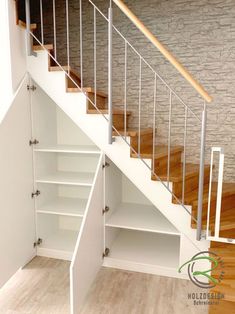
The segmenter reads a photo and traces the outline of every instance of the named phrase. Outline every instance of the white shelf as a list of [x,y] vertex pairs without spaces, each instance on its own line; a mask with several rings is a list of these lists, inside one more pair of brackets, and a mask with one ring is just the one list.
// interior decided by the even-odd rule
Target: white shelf
[[61,184],[67,185],[86,186],[92,186],[94,177],[94,173],[76,172],[68,172],[60,171],[62,172],[58,172],[51,174],[45,175],[38,178],[36,180],[37,183],[42,183]]
[[97,147],[93,146],[83,145],[61,145],[57,144],[59,145],[50,145],[36,146],[34,149],[35,152],[47,152],[66,153],[85,154],[100,154],[100,152]]
[[177,268],[179,265],[179,260],[180,238],[172,235],[168,235],[154,234],[149,232],[135,231],[122,229],[116,238],[113,242],[110,248],[110,252],[108,258],[143,264],[161,266],[167,268]]
[[61,215],[79,217],[83,217],[86,208],[87,200],[88,199],[68,198],[63,197],[59,197],[45,204],[38,208],[37,213],[48,214]]
[[152,206],[144,205],[140,204],[126,203],[121,203],[111,216],[106,222],[106,226],[113,227],[144,231],[176,235],[180,235],[179,231],[175,227],[157,210]]
[[46,238],[42,238],[42,244],[38,247],[37,248],[37,255],[42,256],[47,256],[47,257],[63,259],[67,260],[71,260],[75,247],[78,235],[78,231],[60,230],[56,231],[58,232],[52,234]]

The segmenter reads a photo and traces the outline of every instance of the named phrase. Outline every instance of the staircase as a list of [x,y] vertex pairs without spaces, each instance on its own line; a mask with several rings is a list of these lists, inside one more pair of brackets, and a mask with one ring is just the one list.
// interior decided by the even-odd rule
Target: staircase
[[[149,176],[149,180],[160,182],[171,192],[171,200],[172,204],[182,205],[187,211],[191,206],[191,229],[197,229],[197,217],[199,205],[199,190],[202,189],[202,228],[205,229],[207,224],[208,194],[209,190],[210,168],[209,164],[203,165],[203,176],[204,174],[203,186],[200,186],[200,165],[186,162],[184,157],[185,147],[180,145],[155,145],[155,129],[147,127],[145,128],[131,128],[129,122],[133,112],[116,108],[112,108],[112,135],[116,140],[117,146],[122,138],[129,146],[129,154],[132,159],[142,159],[144,163],[150,167],[150,171],[145,174]],[[83,87],[80,75],[68,64],[58,65],[54,58],[55,54],[53,45],[33,45],[33,51],[38,52],[46,49],[48,52],[48,72],[65,72],[65,91],[70,94],[86,94],[86,111],[87,115],[99,115],[107,117],[109,113],[109,96],[102,91],[98,91],[92,87]],[[233,244],[215,242],[211,242],[211,252],[218,254],[224,262],[225,266],[225,276],[221,283],[210,291],[224,293],[224,299],[221,301],[219,306],[209,306],[209,314],[226,313],[235,313],[235,248]],[[226,238],[235,238],[235,184],[231,183],[223,183],[221,219],[220,226],[220,236]],[[217,194],[217,182],[212,182],[210,231],[213,235],[215,228],[215,221]],[[217,279],[219,274],[214,270],[211,274]]]
[[[168,147],[162,145],[153,147],[153,131],[151,128],[141,129],[140,133],[138,129],[129,129],[127,117],[127,128],[126,133],[124,128],[125,112],[119,109],[113,109],[113,125],[115,129],[112,136],[126,136],[130,137],[130,156],[133,158],[139,158],[139,154],[142,158],[151,160],[152,170],[151,180],[155,181],[158,180],[167,181]],[[210,292],[219,292],[224,294],[226,298],[222,301],[218,311],[218,306],[210,306],[210,314],[222,313],[225,309],[231,313],[235,313],[235,282],[235,250],[233,244],[211,243],[211,251],[218,254],[225,261],[225,279],[215,288]],[[223,186],[222,207],[221,223],[220,228],[222,237],[235,238],[235,184],[226,182]],[[184,147],[180,146],[171,146],[170,153],[170,181],[173,187],[173,194],[178,198],[172,197],[172,203],[178,204],[178,199],[182,200],[183,171],[182,156]],[[192,207],[192,217],[196,216],[198,205],[199,164],[186,163],[185,172],[185,187],[184,204]],[[87,114],[108,114],[107,101],[108,95],[97,90],[97,96],[96,104],[98,109],[94,108],[89,99],[94,101],[95,95],[94,88],[88,87],[82,89],[87,94]],[[204,170],[203,209],[202,221],[203,229],[206,228],[207,219],[208,197],[210,169],[210,165],[205,165]],[[74,81],[80,86],[81,80],[76,72],[70,69],[70,75],[71,79],[65,76],[66,90],[67,93],[81,93],[81,90],[75,86]],[[211,221],[214,221],[216,205],[217,191],[217,182],[213,182],[211,201]],[[53,61],[50,57],[48,67],[49,71],[63,71],[60,67],[53,65]],[[196,229],[197,225],[193,217],[191,223],[191,228]],[[53,56],[53,45],[45,46]],[[42,50],[41,46],[33,46],[34,51]],[[139,140],[141,144],[141,149],[140,154],[137,153]],[[214,223],[211,223],[210,227],[213,233]],[[68,72],[68,66],[63,66],[63,69]],[[127,111],[127,116],[131,117],[131,111]],[[217,278],[216,270],[212,275]]]

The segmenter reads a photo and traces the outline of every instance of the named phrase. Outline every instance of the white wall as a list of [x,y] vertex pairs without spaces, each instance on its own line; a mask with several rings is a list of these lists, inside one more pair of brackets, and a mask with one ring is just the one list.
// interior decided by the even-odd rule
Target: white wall
[[15,1],[11,0],[8,1],[9,21],[9,25],[10,47],[11,70],[12,82],[12,88],[14,92],[18,87],[26,71],[26,31],[18,26],[17,27],[16,22]]
[[11,83],[11,75],[10,52],[9,32],[8,23],[8,7],[7,2],[9,1],[3,0],[1,1],[0,2],[0,10],[1,14],[0,23],[1,45],[1,49],[0,68],[1,68],[0,75],[0,121],[6,110],[5,111],[6,104],[10,102],[11,94],[12,94]]
[[25,31],[16,25],[15,6],[15,1],[11,0],[0,0],[0,9],[1,15],[0,22],[1,48],[0,69],[1,67],[0,76],[0,124],[3,119],[6,113],[10,107],[14,98],[14,94],[19,86],[20,83],[26,71],[26,54],[25,35]]

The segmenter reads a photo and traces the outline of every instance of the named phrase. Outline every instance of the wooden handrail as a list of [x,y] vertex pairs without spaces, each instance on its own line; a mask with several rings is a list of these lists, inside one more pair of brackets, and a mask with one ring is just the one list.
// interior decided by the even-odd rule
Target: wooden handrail
[[133,13],[121,0],[113,0],[113,1],[121,10],[136,26],[153,44],[165,57],[180,73],[194,88],[203,98],[203,99],[209,103],[212,101],[212,97],[208,94],[201,84],[198,83],[189,72],[167,49],[149,30]]

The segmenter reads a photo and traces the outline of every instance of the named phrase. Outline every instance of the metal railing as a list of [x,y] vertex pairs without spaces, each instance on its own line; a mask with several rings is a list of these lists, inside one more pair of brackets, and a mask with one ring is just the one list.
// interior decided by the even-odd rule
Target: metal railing
[[[221,212],[222,208],[222,196],[223,184],[224,162],[224,152],[223,148],[219,147],[213,147],[211,150],[211,161],[210,172],[209,189],[208,204],[207,215],[206,238],[207,240],[227,243],[231,243],[235,244],[235,239],[230,238],[226,237],[220,236],[221,223],[223,216]],[[217,186],[213,188],[216,189],[216,194],[215,211],[214,215],[215,216],[211,217],[212,204],[211,199],[212,201],[213,183],[213,172],[214,156],[216,153],[219,154],[218,171],[218,175]],[[215,222],[211,221],[213,217]]]
[[[109,123],[108,132],[108,143],[112,145],[113,139],[113,131],[122,137],[125,142],[129,145],[131,149],[146,166],[157,179],[165,186],[177,203],[181,205],[192,217],[193,220],[197,222],[197,240],[201,240],[202,226],[202,208],[203,200],[205,148],[207,110],[205,100],[201,118],[196,114],[157,72],[115,26],[113,23],[113,14],[112,1],[110,1],[110,5],[107,18],[100,9],[94,4],[92,0],[87,0],[93,7],[94,37],[94,100],[89,99],[89,102],[101,113],[97,105],[97,39],[96,35],[97,31],[97,15],[101,16],[108,24],[108,118],[104,116]],[[197,220],[192,214],[185,205],[186,175],[186,163],[187,159],[186,148],[189,112],[193,116],[197,124],[201,126],[200,164],[199,171],[198,205]],[[166,181],[161,180],[155,169],[156,141],[156,114],[157,96],[158,80],[166,87],[169,93],[169,106],[168,125],[167,148],[167,158]],[[171,156],[172,120],[173,96],[177,99],[184,108],[183,152],[182,169],[182,191],[180,197],[175,195],[171,189]],[[153,136],[152,145],[152,166],[151,168],[141,155],[141,127],[142,93],[142,77],[143,65],[147,66],[153,76],[153,115],[152,132]],[[124,128],[123,132],[115,128],[113,124],[113,75],[112,71],[113,67],[113,34],[114,30],[124,42],[124,116]],[[131,147],[128,141],[127,100],[128,93],[127,86],[127,74],[128,48],[139,58],[139,75],[138,98],[138,137],[137,148]],[[49,55],[73,83],[82,93],[84,90],[83,39],[83,9],[82,0],[79,1],[79,15],[80,19],[79,23],[80,47],[80,73],[81,85],[80,87],[70,74],[70,53],[69,10],[69,2],[66,0],[66,15],[66,43],[68,72],[64,68],[57,60],[58,53],[56,13],[55,1],[53,0],[53,24],[54,50],[53,54],[48,51]],[[43,23],[43,8],[42,1],[40,1],[41,41],[30,31],[30,13],[29,0],[26,0],[26,7],[28,46],[29,55],[32,55],[31,37],[43,46],[45,42]]]

